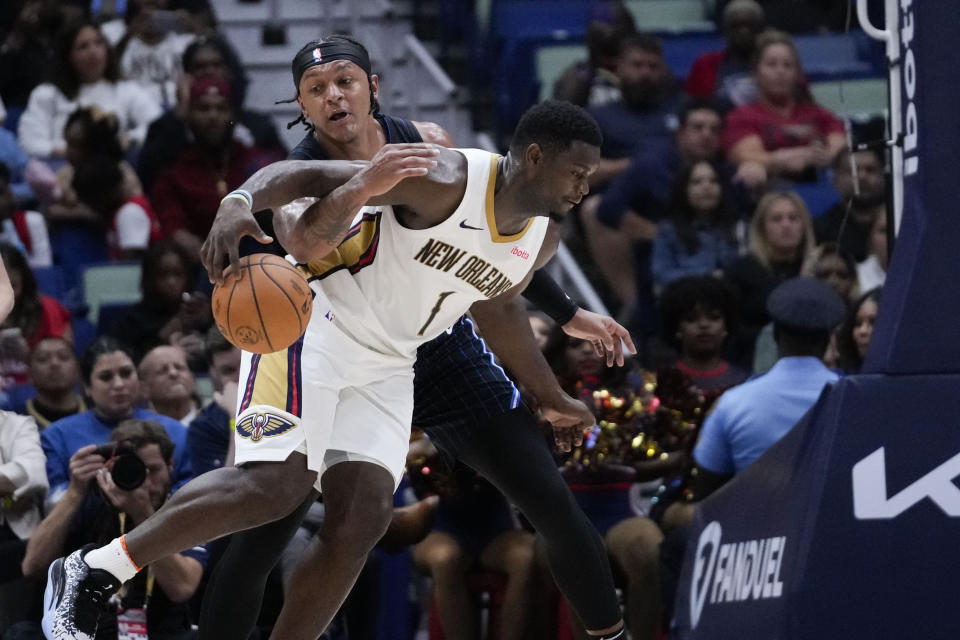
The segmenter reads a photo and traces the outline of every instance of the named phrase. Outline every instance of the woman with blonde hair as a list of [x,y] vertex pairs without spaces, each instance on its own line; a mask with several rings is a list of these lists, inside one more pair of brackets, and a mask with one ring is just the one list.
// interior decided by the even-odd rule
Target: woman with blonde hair
[[726,277],[740,291],[742,303],[742,323],[737,342],[739,354],[737,361],[749,367],[752,360],[753,346],[760,329],[770,321],[766,309],[766,297],[782,281],[798,275],[805,260],[815,247],[815,239],[812,221],[809,211],[801,198],[792,191],[767,193],[759,202],[749,229],[749,251],[725,270]]

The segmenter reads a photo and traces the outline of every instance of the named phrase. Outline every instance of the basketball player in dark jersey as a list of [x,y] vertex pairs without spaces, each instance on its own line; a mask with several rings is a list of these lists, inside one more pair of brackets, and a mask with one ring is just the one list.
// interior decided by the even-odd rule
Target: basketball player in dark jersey
[[[604,545],[562,480],[531,412],[521,403],[515,386],[496,363],[466,316],[448,331],[418,349],[414,386],[414,426],[423,429],[444,455],[464,462],[492,482],[527,517],[541,537],[554,577],[589,634],[598,638],[618,638],[624,630]],[[294,122],[304,122],[310,130],[290,154],[291,159],[369,160],[384,144],[425,141],[453,147],[449,134],[435,123],[413,122],[379,113],[377,75],[372,75],[366,48],[347,37],[334,36],[306,44],[293,60],[293,75],[303,116]],[[200,628],[201,640],[245,638],[254,626],[266,578],[298,526],[314,495],[299,510],[276,522],[235,534],[213,575],[204,596]],[[563,449],[579,439],[583,424],[594,424],[587,408],[562,392],[532,338],[523,304],[518,304],[509,318],[476,318],[484,334],[507,367],[538,399]],[[546,273],[538,273],[524,295],[550,314],[569,334],[590,340],[607,354],[608,364],[622,364],[621,338],[633,349],[628,333],[613,320],[578,308]],[[202,254],[213,279],[220,278],[227,254],[263,252],[271,241],[272,225],[269,218],[255,219],[239,199],[230,199],[222,206]],[[308,585],[336,583],[323,557],[338,552],[321,533],[312,544],[325,546],[310,564],[304,563],[290,576],[286,603],[301,615],[324,616],[327,625],[337,609]],[[284,252],[275,242],[272,251]]]

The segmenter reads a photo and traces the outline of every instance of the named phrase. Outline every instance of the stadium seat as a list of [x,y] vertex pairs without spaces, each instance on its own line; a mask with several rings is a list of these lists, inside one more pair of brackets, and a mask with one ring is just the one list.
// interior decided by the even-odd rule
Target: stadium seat
[[551,97],[553,93],[553,87],[556,81],[566,68],[575,63],[587,59],[587,49],[585,45],[579,44],[559,44],[539,47],[536,52],[536,64],[537,80],[540,86],[539,99],[543,100]]
[[55,263],[60,266],[67,293],[81,285],[80,274],[86,264],[107,262],[110,258],[105,229],[88,224],[73,222],[58,222],[50,228],[50,241]]
[[74,337],[74,350],[78,357],[82,357],[83,354],[96,338],[97,334],[96,327],[85,318],[74,316],[71,320],[71,325]]
[[140,276],[141,268],[139,263],[123,263],[119,262],[86,266],[83,270],[82,277],[84,299],[88,308],[88,318],[91,323],[97,324],[99,319],[99,310],[102,305],[113,303],[124,303],[131,304],[139,301],[141,297],[140,284]]
[[855,31],[848,33],[826,34],[794,35],[793,39],[799,55],[804,72],[811,81],[837,79],[844,79],[885,76],[885,69],[882,65],[882,57],[878,60],[874,55],[875,50],[863,32]]
[[0,397],[0,409],[8,411],[13,411],[20,407],[29,399],[36,395],[36,391],[32,384],[27,383],[10,386],[2,390]]
[[625,5],[635,19],[638,29],[642,31],[673,32],[704,31],[708,32],[716,30],[714,23],[705,19],[703,3],[698,0],[628,0]]
[[793,186],[792,190],[800,196],[809,209],[811,216],[815,218],[823,214],[840,200],[840,195],[836,190],[831,182],[822,179],[818,182],[806,184],[802,183]]
[[828,81],[811,83],[810,88],[816,102],[841,117],[861,118],[874,115],[885,114],[888,109],[888,82],[886,78],[867,78],[839,81]]
[[62,301],[65,295],[66,289],[64,282],[63,272],[59,266],[54,265],[49,267],[36,267],[32,269],[34,275],[37,282],[39,293]]

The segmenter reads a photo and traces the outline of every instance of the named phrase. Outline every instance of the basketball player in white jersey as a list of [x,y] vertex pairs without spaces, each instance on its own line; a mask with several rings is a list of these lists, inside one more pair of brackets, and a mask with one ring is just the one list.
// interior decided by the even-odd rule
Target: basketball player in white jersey
[[[93,638],[98,607],[141,567],[177,551],[229,533],[283,517],[300,504],[313,486],[347,488],[364,496],[365,513],[326,513],[334,521],[352,519],[351,540],[335,540],[340,552],[329,572],[349,579],[338,585],[317,584],[317,598],[340,606],[366,555],[383,533],[390,519],[392,494],[402,474],[412,412],[412,366],[417,346],[443,331],[473,305],[494,308],[522,290],[532,271],[551,258],[559,239],[548,218],[565,214],[588,192],[587,179],[599,162],[600,131],[583,109],[552,101],[530,109],[518,126],[510,153],[504,159],[482,151],[437,149],[426,145],[392,145],[383,148],[371,162],[290,162],[291,180],[302,182],[296,192],[323,196],[314,205],[281,207],[274,221],[278,239],[308,274],[317,299],[307,334],[290,351],[264,356],[245,354],[238,433],[237,467],[215,470],[188,483],[159,511],[126,536],[96,550],[83,549],[51,565],[43,627],[51,638]],[[310,611],[285,609],[275,625],[273,638],[313,640],[323,629],[321,617]],[[274,208],[283,203],[256,203]]]

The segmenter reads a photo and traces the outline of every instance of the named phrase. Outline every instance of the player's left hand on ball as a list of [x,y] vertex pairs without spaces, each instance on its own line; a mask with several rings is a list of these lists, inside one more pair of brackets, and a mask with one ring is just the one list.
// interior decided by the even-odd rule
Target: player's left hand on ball
[[576,313],[572,319],[562,326],[562,330],[570,336],[591,342],[598,356],[604,357],[608,367],[616,364],[621,367],[624,363],[624,355],[623,350],[624,344],[630,354],[636,354],[636,348],[627,329],[610,317],[598,314],[581,308]]
[[553,429],[555,442],[560,451],[569,452],[571,448],[582,444],[584,432],[592,428],[596,422],[592,413],[583,403],[565,394],[559,394],[555,397],[545,400],[541,399],[541,413],[544,419],[550,422]]

